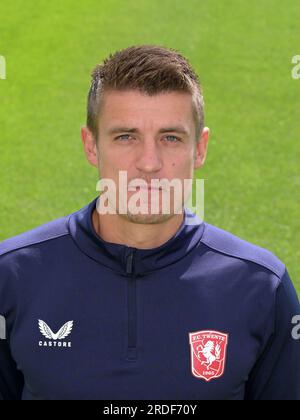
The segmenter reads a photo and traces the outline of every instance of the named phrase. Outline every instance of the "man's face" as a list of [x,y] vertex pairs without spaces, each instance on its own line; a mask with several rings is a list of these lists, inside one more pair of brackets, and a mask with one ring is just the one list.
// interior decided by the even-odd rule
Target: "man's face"
[[[104,94],[98,124],[98,138],[97,143],[89,151],[87,145],[91,140],[91,134],[87,129],[83,129],[82,135],[88,159],[93,165],[98,167],[101,178],[108,178],[115,182],[117,189],[116,211],[118,214],[119,171],[126,171],[128,183],[132,180],[142,178],[150,186],[152,179],[180,180],[183,188],[184,179],[192,179],[194,169],[200,167],[204,161],[207,146],[208,130],[204,130],[200,139],[195,140],[195,122],[193,117],[192,98],[190,94],[178,92],[161,93],[151,97],[136,90],[127,91],[109,91]],[[151,196],[155,190],[143,191],[148,199],[148,214],[133,214],[129,211],[121,216],[135,223],[160,223],[173,216],[176,208],[183,208],[184,202],[174,201],[174,187],[169,190],[170,196],[170,214],[163,214],[161,196],[167,191],[155,191],[156,197],[160,197],[159,214],[151,214]],[[133,191],[127,190],[127,204],[132,196],[139,189]]]

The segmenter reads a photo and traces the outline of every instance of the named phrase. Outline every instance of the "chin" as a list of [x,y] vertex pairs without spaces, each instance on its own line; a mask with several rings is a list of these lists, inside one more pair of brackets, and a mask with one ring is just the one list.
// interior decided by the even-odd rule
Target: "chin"
[[120,215],[123,217],[127,220],[133,223],[144,224],[157,224],[162,223],[166,221],[175,216],[174,214],[133,214],[129,212],[125,215]]

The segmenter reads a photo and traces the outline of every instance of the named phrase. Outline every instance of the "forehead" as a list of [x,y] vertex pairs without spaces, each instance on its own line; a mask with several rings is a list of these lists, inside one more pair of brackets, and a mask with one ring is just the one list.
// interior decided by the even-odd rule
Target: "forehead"
[[156,94],[151,96],[136,90],[129,90],[127,91],[109,91],[104,93],[101,102],[100,118],[101,122],[100,127],[104,125],[119,123],[128,123],[136,125],[134,126],[149,124],[153,126],[176,124],[180,123],[191,126],[194,122],[193,117],[193,106],[192,95],[188,93],[176,92],[175,91]]

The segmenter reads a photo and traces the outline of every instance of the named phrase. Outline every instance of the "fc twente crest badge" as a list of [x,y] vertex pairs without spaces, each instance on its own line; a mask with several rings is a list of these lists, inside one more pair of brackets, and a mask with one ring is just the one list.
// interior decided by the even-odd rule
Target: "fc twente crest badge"
[[226,359],[226,350],[228,342],[228,334],[225,334],[218,331],[207,330],[205,331],[200,331],[192,333],[189,333],[189,341],[191,349],[191,364],[192,372],[195,377],[204,379],[206,381],[222,376],[224,372]]

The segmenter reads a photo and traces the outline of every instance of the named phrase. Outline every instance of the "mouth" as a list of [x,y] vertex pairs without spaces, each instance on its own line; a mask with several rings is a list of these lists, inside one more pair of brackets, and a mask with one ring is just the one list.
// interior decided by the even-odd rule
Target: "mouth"
[[136,192],[141,190],[142,191],[162,191],[162,187],[155,187],[147,186],[149,187],[141,186],[138,186],[134,187],[130,187],[129,186],[128,191],[131,191]]

